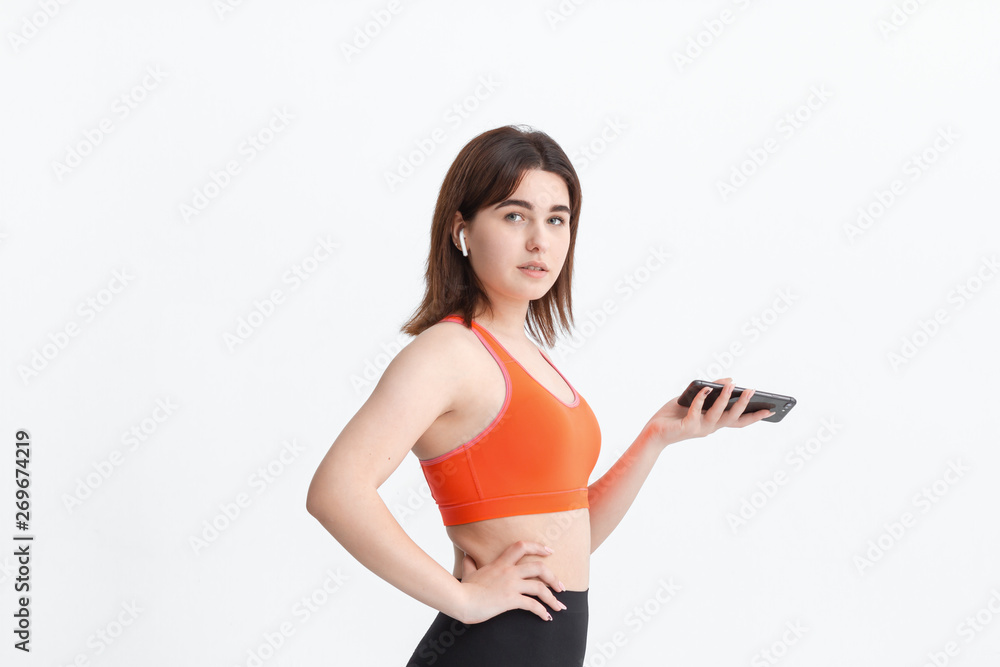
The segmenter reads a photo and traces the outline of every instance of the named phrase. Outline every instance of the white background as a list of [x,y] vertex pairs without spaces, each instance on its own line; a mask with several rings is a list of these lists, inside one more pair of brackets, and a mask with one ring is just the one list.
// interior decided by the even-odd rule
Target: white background
[[[436,613],[365,570],[305,510],[305,492],[316,466],[405,337],[398,329],[419,302],[433,206],[445,172],[462,145],[484,130],[520,122],[549,133],[574,161],[584,186],[574,281],[575,332],[552,359],[592,406],[602,425],[603,448],[592,482],[614,463],[652,413],[696,378],[733,377],[738,385],[796,396],[799,403],[786,419],[669,446],[618,528],[592,557],[587,665],[759,665],[770,648],[788,665],[924,665],[931,659],[968,667],[1000,662],[1000,494],[995,413],[999,233],[996,210],[1000,8],[987,0],[679,3],[403,1],[390,13],[387,3],[244,2],[227,12],[220,3],[48,2],[4,2],[0,56],[0,268],[2,428],[0,590],[4,665],[249,665],[283,623],[294,630],[264,665],[403,665]],[[32,653],[14,651],[13,442],[18,428],[32,433]],[[379,492],[412,538],[450,572],[453,552],[415,458],[409,456]],[[275,289],[283,298],[266,317],[252,316]],[[681,587],[669,602],[656,600],[662,579]],[[241,494],[251,500],[232,521],[222,514]],[[413,168],[398,184],[386,182],[403,161]],[[302,283],[285,280],[296,265],[312,270]],[[306,617],[300,601],[313,595],[324,602]],[[783,647],[787,622],[806,629]],[[241,319],[259,323],[233,345]],[[240,168],[223,186],[220,173],[231,160]],[[322,592],[331,571],[342,580],[334,593]],[[650,264],[653,249],[670,255],[666,264]],[[795,449],[812,448],[809,460],[797,465]],[[859,226],[859,207],[878,213]],[[279,471],[262,485],[257,470]]]

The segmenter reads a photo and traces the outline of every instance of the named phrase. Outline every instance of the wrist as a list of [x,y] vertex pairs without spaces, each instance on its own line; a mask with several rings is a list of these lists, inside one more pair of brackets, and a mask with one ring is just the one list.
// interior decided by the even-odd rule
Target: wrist
[[682,441],[686,438],[678,434],[666,432],[662,429],[652,425],[648,425],[641,434],[640,439],[645,447],[655,449],[658,453],[670,444]]

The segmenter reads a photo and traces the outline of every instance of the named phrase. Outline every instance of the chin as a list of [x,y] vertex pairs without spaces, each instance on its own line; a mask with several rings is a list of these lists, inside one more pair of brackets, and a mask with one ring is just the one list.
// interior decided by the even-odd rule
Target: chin
[[538,300],[545,296],[549,292],[551,288],[538,288],[530,291],[524,290],[510,290],[508,294],[515,297],[520,300],[528,301],[529,302]]

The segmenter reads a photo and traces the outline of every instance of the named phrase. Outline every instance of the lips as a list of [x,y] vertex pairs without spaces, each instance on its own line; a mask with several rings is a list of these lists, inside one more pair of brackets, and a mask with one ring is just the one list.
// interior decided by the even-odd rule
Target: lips
[[544,262],[539,261],[535,262],[528,262],[519,266],[518,268],[527,268],[530,266],[537,267],[542,270],[547,271],[548,269],[547,265]]

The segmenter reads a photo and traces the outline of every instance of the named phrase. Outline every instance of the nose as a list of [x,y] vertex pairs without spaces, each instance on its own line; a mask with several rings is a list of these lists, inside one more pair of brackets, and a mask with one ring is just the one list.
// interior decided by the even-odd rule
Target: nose
[[548,235],[552,232],[547,229],[544,223],[538,223],[537,221],[533,224],[526,226],[527,231],[526,250],[532,252],[547,253],[552,242]]

